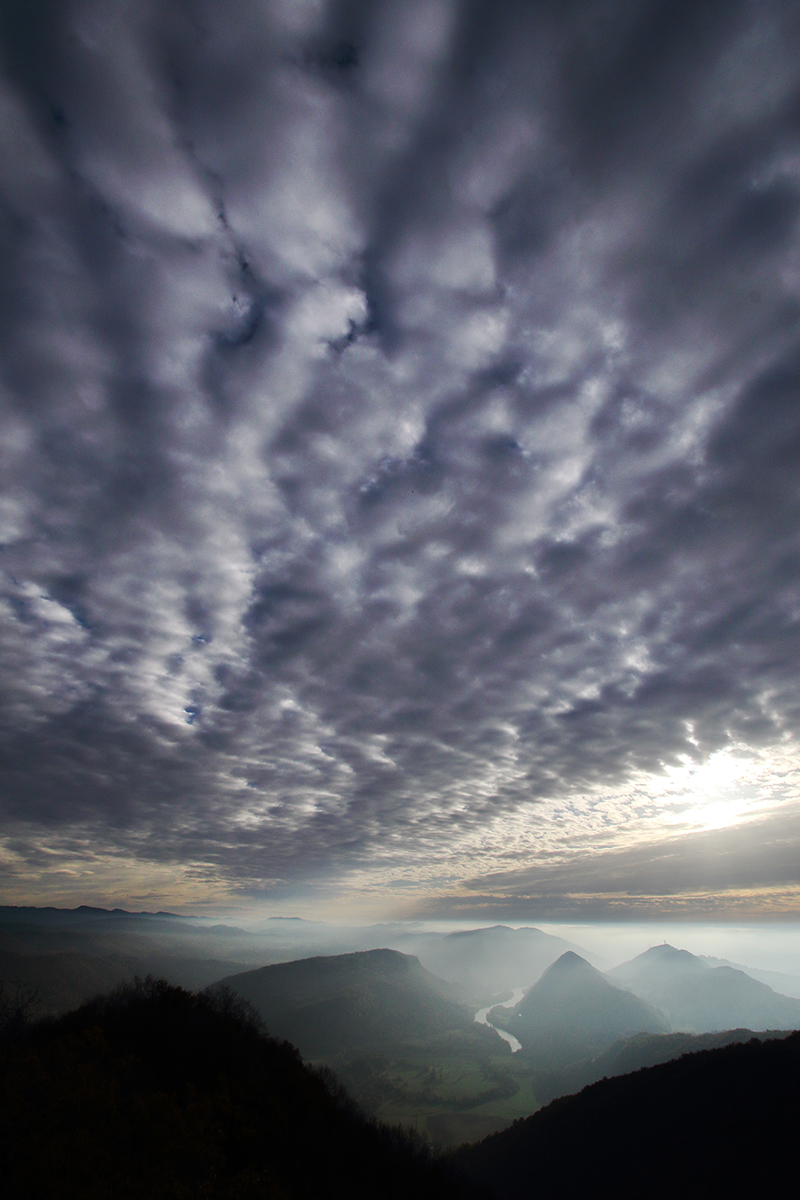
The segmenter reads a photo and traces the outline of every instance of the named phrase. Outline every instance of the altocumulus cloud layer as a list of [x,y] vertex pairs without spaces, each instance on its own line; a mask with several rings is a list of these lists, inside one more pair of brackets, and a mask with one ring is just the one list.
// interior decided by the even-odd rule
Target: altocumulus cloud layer
[[[791,1],[391,0],[5,1],[0,12],[2,304],[2,801],[7,875],[38,896],[52,877],[80,888],[115,862],[174,872],[176,895],[193,880],[256,896],[400,884],[503,912],[550,895],[790,887],[798,883],[796,765],[800,654],[800,12]],[[748,831],[695,832],[653,782],[707,761],[751,764],[738,793]]]

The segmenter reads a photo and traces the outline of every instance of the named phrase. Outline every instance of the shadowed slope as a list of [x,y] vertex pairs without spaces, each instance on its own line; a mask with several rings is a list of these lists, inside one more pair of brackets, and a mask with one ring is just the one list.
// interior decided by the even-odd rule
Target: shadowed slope
[[572,943],[532,927],[516,929],[500,925],[494,927],[459,931],[422,942],[414,952],[426,967],[440,977],[462,985],[474,993],[496,996],[502,990],[531,985],[565,951],[577,949]]
[[8,1196],[50,1196],[65,1200],[166,1200],[178,1197],[205,1197],[209,1200],[297,1200],[429,1197],[433,1200],[455,1200],[458,1190],[410,1139],[398,1131],[369,1124],[336,1085],[305,1068],[294,1048],[263,1036],[251,1014],[229,993],[195,996],[158,980],[125,988],[15,1039],[0,1039],[0,1172]]
[[26,955],[5,951],[0,947],[0,980],[8,986],[18,985],[36,992],[40,1016],[55,1015],[77,1006],[100,992],[108,990],[137,973],[138,964],[125,961],[122,956],[102,958],[83,954],[66,952],[47,955]]
[[687,1055],[678,1060],[593,1084],[578,1095],[558,1100],[504,1132],[455,1152],[452,1161],[471,1181],[491,1186],[499,1200],[585,1200],[586,1196],[602,1200],[663,1200],[786,1195],[786,1181],[796,1177],[796,1134],[800,1108],[797,1080],[800,1070],[800,1033],[782,1040],[758,1041]]
[[[750,1029],[736,1029],[722,1032],[695,1034],[683,1032],[664,1034],[639,1033],[619,1041],[600,1053],[557,1069],[534,1071],[533,1078],[536,1095],[541,1104],[546,1104],[557,1098],[576,1093],[585,1087],[605,1078],[610,1078],[676,1059],[685,1054],[722,1047],[733,1043],[749,1041],[755,1035]],[[792,1031],[772,1031],[761,1035],[766,1038],[783,1038],[789,1036]]]
[[675,1028],[699,1033],[743,1027],[759,1031],[800,1027],[800,1000],[780,995],[742,971],[728,966],[710,967],[701,959],[684,950],[679,950],[665,944],[652,947],[642,954],[609,972],[612,978],[663,1010]]
[[661,1014],[639,998],[611,984],[602,974],[574,952],[567,952],[558,959],[526,994],[514,1009],[494,1008],[490,1014],[490,1021],[519,1038],[524,1049],[533,1055],[538,1065],[568,1063],[605,1048],[618,1039],[640,1032],[662,1033],[668,1030],[667,1022]]

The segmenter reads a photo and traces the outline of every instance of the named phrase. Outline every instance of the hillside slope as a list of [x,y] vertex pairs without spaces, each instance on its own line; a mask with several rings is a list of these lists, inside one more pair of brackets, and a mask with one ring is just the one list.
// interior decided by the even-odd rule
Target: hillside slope
[[38,992],[41,1015],[61,1014],[123,980],[150,974],[191,989],[203,987],[222,976],[267,961],[257,939],[238,929],[166,913],[135,913],[82,906],[70,909],[0,906],[0,980],[7,986],[20,986]]
[[93,996],[108,990],[141,971],[134,960],[127,960],[120,956],[101,957],[67,952],[46,955],[18,954],[0,949],[0,981],[8,988],[19,986],[36,994],[38,1014],[44,1016],[55,1015],[76,1007]]
[[427,1040],[455,1030],[476,1036],[472,1012],[456,998],[456,990],[424,969],[416,958],[391,950],[382,949],[337,956],[326,956],[273,965],[227,977],[220,981],[257,1008],[271,1034],[295,1043],[306,1058],[328,1059],[354,1050],[386,1046],[401,1042]]
[[50,1196],[65,1200],[159,1200],[184,1196],[220,1200],[340,1200],[405,1200],[409,1195],[440,1200],[457,1200],[462,1192],[401,1133],[367,1123],[341,1093],[307,1069],[291,1046],[268,1039],[228,993],[196,996],[157,980],[124,989],[14,1039],[0,1039],[0,1173],[7,1196]]
[[497,1007],[490,1012],[490,1021],[519,1039],[525,1051],[533,1056],[538,1066],[562,1065],[600,1051],[619,1039],[639,1032],[666,1033],[669,1027],[662,1014],[636,996],[615,986],[580,956],[568,951],[556,961],[513,1009]]
[[[532,1082],[538,1100],[542,1106],[557,1098],[573,1094],[601,1079],[615,1077],[679,1058],[684,1054],[725,1046],[732,1043],[748,1041],[756,1035],[750,1029],[735,1029],[721,1032],[694,1034],[683,1032],[663,1034],[639,1033],[616,1042],[600,1053],[557,1069],[532,1072]],[[759,1034],[763,1038],[785,1038],[793,1031],[771,1031]]]
[[800,1000],[780,995],[770,987],[740,970],[727,966],[712,967],[695,955],[665,944],[652,947],[642,954],[609,972],[610,977],[663,1011],[675,1029],[701,1033],[743,1027],[759,1031],[771,1029],[794,1029],[800,1027]]
[[532,985],[550,965],[566,952],[579,949],[568,941],[532,927],[513,928],[499,925],[493,927],[458,931],[428,939],[413,950],[424,966],[439,977],[463,986],[473,994],[491,997],[502,991]]
[[599,1200],[663,1200],[790,1195],[797,1178],[795,1142],[800,1112],[800,1033],[781,1040],[752,1041],[690,1055],[628,1075],[600,1081],[573,1096],[556,1101],[506,1131],[456,1151],[451,1161],[470,1181],[491,1186],[499,1200],[585,1200],[586,1196]]

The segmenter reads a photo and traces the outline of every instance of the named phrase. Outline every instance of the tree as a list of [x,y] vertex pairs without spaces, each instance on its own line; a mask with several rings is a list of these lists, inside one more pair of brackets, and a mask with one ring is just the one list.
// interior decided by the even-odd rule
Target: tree
[[0,1037],[11,1037],[20,1033],[35,1016],[40,1006],[40,998],[38,989],[23,984],[19,982],[0,980]]

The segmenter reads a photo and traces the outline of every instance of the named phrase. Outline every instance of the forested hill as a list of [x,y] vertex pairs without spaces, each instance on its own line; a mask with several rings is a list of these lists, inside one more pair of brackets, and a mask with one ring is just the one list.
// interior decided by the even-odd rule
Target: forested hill
[[246,1007],[228,992],[197,996],[159,980],[122,988],[56,1020],[0,1036],[0,1173],[7,1196],[47,1196],[64,1200],[158,1200],[183,1196],[217,1200],[338,1200],[405,1200],[409,1197],[463,1200],[467,1196],[405,1134],[367,1122],[334,1084],[305,1067],[293,1046],[266,1038]]
[[711,1200],[734,1197],[769,1197],[793,1194],[797,1178],[796,1136],[800,1117],[800,1032],[781,1040],[751,1041],[702,1052],[591,1085],[577,1095],[562,1098],[478,1144],[457,1149],[450,1160],[473,1183],[490,1185],[499,1200],[652,1200]]
[[538,1064],[543,1067],[553,1067],[576,1061],[593,1052],[600,1052],[621,1038],[641,1032],[662,1033],[669,1029],[662,1014],[630,992],[615,986],[602,974],[574,952],[567,952],[550,966],[513,1009],[495,1008],[489,1017],[494,1023],[518,1037],[523,1046],[535,1051]]
[[482,1034],[490,1044],[495,1040],[484,1028],[476,1031],[471,1010],[459,1000],[456,988],[431,974],[413,957],[386,948],[343,955],[319,957],[272,965],[226,978],[220,981],[255,1006],[272,1034],[290,1040],[309,1059],[328,1058],[354,1049],[388,1045],[414,1038],[423,1039],[457,1030]]

